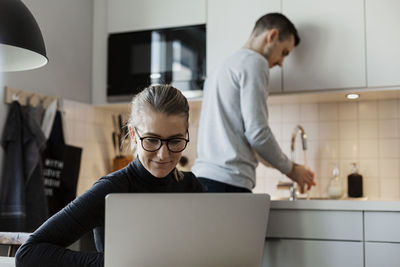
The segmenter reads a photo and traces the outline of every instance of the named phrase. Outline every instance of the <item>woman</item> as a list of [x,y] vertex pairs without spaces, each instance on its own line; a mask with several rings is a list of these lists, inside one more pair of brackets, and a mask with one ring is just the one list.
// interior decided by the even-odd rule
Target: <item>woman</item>
[[[161,192],[203,192],[202,187],[192,173],[183,173],[177,170],[176,166],[189,140],[188,131],[188,125],[189,107],[186,98],[176,89],[168,85],[158,85],[147,88],[133,98],[130,117],[128,125],[132,145],[137,145],[137,158],[123,169],[103,177],[93,185],[90,189],[48,220],[32,234],[28,241],[19,249],[16,255],[16,266],[69,266],[104,266],[104,220],[105,196],[110,193]],[[65,248],[77,240],[84,234],[94,229],[96,247],[99,252],[75,252]]]

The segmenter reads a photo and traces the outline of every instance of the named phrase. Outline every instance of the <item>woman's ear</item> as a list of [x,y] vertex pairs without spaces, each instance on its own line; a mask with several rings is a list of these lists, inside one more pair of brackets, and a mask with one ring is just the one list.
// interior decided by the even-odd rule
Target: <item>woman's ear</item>
[[135,137],[135,133],[136,134],[133,127],[129,126],[128,128],[129,130],[129,134],[131,139],[136,143],[137,143],[137,141]]

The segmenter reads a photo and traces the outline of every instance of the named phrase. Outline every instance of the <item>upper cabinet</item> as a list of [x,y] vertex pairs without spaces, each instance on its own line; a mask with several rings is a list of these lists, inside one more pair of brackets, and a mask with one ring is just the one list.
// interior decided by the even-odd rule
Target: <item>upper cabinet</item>
[[94,4],[93,65],[92,96],[94,104],[104,104],[106,92],[107,37],[109,33],[155,29],[206,23],[207,33],[207,73],[211,72],[222,61],[244,45],[249,37],[255,22],[261,16],[270,12],[282,12],[293,22],[299,31],[301,42],[284,61],[283,68],[275,67],[270,70],[270,93],[286,93],[306,91],[320,91],[332,89],[368,89],[400,86],[400,33],[397,28],[400,23],[400,17],[397,13],[400,8],[400,0],[338,0],[334,1],[308,0],[184,0],[95,0]]
[[299,32],[301,40],[299,46],[295,48],[285,61],[283,65],[283,91],[287,92],[330,89],[359,88],[366,87],[365,33],[364,20],[364,0],[355,0],[351,1],[343,0],[330,1],[312,0],[283,0],[282,11],[295,25]]
[[[216,65],[232,54],[243,46],[249,37],[257,19],[263,15],[270,12],[281,12],[281,0],[234,0],[208,0],[207,5],[207,73],[212,72]],[[270,91],[275,92],[281,92],[281,68],[275,68],[270,71]]]
[[206,24],[206,0],[145,0],[107,0],[108,33],[145,30],[189,25],[202,24]]
[[367,51],[367,60],[368,86],[371,87],[394,86],[400,85],[400,32],[398,28],[400,25],[400,18],[399,14],[400,6],[400,1],[396,0],[366,0],[366,29]]

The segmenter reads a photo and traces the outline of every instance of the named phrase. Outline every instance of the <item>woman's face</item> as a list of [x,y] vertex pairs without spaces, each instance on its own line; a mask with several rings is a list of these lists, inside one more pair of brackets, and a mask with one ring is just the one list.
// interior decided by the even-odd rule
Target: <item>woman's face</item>
[[142,122],[138,125],[136,127],[138,135],[133,128],[130,128],[130,132],[131,136],[137,144],[137,153],[142,164],[152,175],[159,178],[163,178],[169,174],[176,166],[181,156],[182,152],[176,153],[169,151],[167,147],[166,142],[162,142],[162,145],[160,149],[154,152],[149,152],[143,149],[140,138],[139,139],[138,133],[142,137],[157,137],[162,139],[177,138],[187,138],[186,134],[187,132],[187,120],[184,114],[180,115],[170,115],[168,116],[161,113],[148,110],[145,116],[141,120]]

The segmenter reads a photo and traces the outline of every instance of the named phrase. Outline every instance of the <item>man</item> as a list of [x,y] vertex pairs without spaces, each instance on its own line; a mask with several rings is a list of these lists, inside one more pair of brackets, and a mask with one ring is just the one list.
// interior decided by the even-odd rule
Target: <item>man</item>
[[257,21],[249,39],[242,48],[218,66],[205,82],[203,101],[199,125],[198,144],[198,156],[192,170],[208,192],[250,192],[255,186],[255,170],[258,163],[254,151],[263,159],[299,184],[302,193],[306,185],[309,189],[314,184],[314,173],[305,167],[291,162],[279,146],[268,124],[268,113],[266,101],[268,94],[269,68],[276,66],[282,66],[283,60],[300,41],[296,28],[285,16],[279,13],[271,13],[263,16]]

